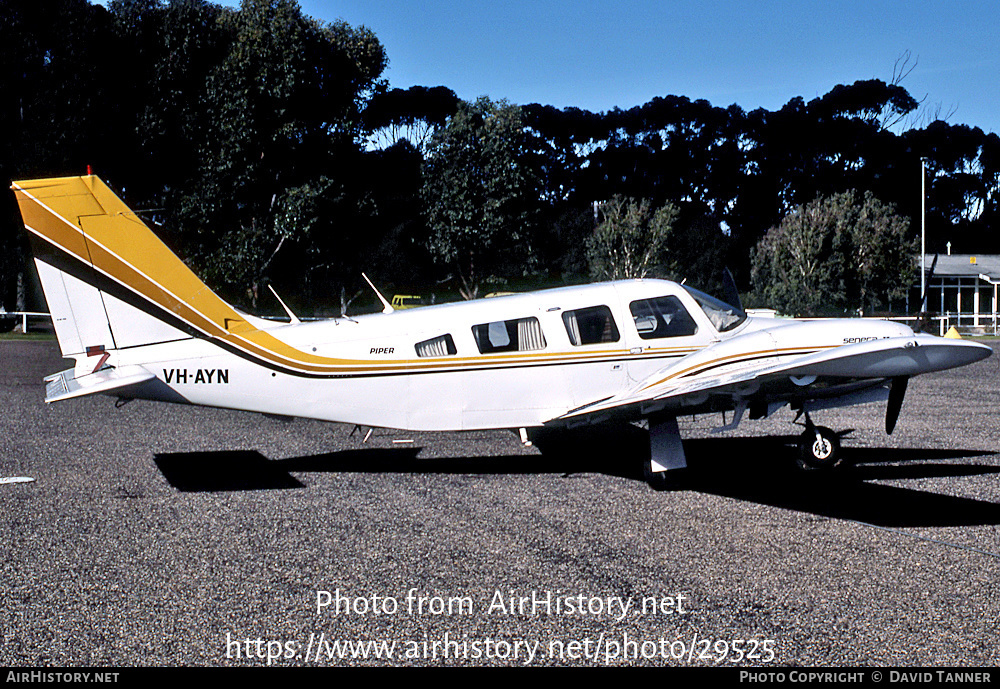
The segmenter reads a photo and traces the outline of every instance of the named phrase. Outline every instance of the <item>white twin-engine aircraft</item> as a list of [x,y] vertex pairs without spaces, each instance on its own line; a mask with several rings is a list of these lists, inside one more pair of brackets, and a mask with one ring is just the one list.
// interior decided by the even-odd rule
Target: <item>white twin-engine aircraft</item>
[[648,422],[651,452],[645,475],[656,486],[687,466],[676,416],[732,411],[731,429],[748,413],[751,419],[765,418],[786,404],[799,411],[806,427],[800,441],[801,461],[815,468],[833,467],[842,460],[837,434],[812,422],[810,411],[887,399],[886,431],[895,427],[909,376],[970,364],[991,355],[985,345],[915,333],[907,326],[885,321],[853,319],[809,321],[749,317],[739,308],[673,282],[646,279],[570,287],[393,312],[387,303],[384,313],[303,323],[290,314],[290,324],[259,319],[232,308],[201,282],[99,178],[90,175],[13,183],[63,356],[77,360],[75,367],[46,378],[47,403],[96,393],[227,408],[369,426],[424,431],[515,429],[526,443],[536,433],[613,420]]

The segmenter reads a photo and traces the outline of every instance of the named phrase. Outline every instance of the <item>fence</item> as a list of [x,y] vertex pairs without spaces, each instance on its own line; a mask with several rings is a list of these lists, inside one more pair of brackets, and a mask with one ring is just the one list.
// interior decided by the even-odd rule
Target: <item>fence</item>
[[[947,312],[941,315],[928,317],[928,320],[938,322],[939,335],[943,336],[953,325],[958,330],[975,334],[994,335],[1000,334],[1000,314],[996,313],[957,312],[953,313]],[[9,312],[0,310],[0,317],[7,316],[21,317],[21,332],[28,332],[28,317],[51,319],[51,314],[41,312]],[[918,320],[916,316],[901,316],[897,317],[877,317],[873,320],[889,320],[899,322],[909,322]],[[773,317],[773,310],[751,309],[751,316],[764,317]],[[321,318],[307,317],[300,320],[307,321],[324,320]],[[278,320],[278,317],[264,317],[270,320]],[[809,320],[824,320],[822,319],[805,319]]]
[[39,312],[27,312],[13,311],[9,312],[4,310],[0,310],[0,317],[8,316],[21,317],[21,332],[28,333],[28,318],[31,317],[46,318],[51,320],[51,316],[49,313]]
[[[939,322],[939,334],[943,336],[951,327],[974,334],[986,334],[998,335],[998,314],[994,313],[985,314],[972,312],[964,313],[957,312],[953,313],[947,312],[931,319]],[[892,319],[895,320],[913,320],[909,319]]]

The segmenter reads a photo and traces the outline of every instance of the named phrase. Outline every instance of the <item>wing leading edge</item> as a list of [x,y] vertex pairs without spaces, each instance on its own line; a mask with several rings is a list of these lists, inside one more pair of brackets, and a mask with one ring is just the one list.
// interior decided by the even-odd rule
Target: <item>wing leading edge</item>
[[946,340],[928,335],[915,335],[906,337],[894,337],[824,348],[811,352],[803,348],[798,352],[784,354],[778,349],[746,352],[742,358],[729,354],[713,358],[715,345],[699,352],[699,365],[687,365],[684,360],[660,370],[627,392],[577,408],[551,421],[556,422],[576,420],[583,421],[590,416],[605,416],[610,412],[639,415],[703,404],[710,396],[724,396],[734,399],[786,397],[789,389],[796,390],[795,398],[806,399],[825,396],[822,387],[813,392],[809,387],[818,380],[861,381],[877,381],[905,377],[967,365],[988,357],[993,352],[989,346],[962,340]]

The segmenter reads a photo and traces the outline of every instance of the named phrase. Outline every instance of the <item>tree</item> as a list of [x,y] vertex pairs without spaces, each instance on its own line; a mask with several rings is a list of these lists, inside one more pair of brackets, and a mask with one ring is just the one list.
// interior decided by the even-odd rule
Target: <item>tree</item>
[[538,208],[537,184],[520,158],[525,150],[525,136],[520,107],[481,98],[474,103],[462,103],[445,128],[439,131],[430,145],[424,168],[423,199],[428,232],[427,249],[436,261],[457,273],[462,295],[469,300],[477,296],[480,282],[490,278],[504,278],[523,274],[534,258],[533,242]]
[[[291,247],[312,241],[311,235],[362,232],[363,223],[351,223],[365,199],[341,194],[357,167],[362,131],[361,109],[381,83],[379,78],[387,63],[383,47],[366,27],[353,28],[341,22],[329,26],[304,15],[294,0],[244,0],[239,11],[220,14],[223,33],[233,36],[216,67],[208,74],[201,96],[205,104],[198,123],[198,169],[176,195],[175,212],[208,279],[243,291],[264,276]],[[320,224],[302,214],[329,207],[338,198],[345,202],[341,213],[330,212]]]
[[818,199],[794,209],[775,227],[771,228],[757,246],[752,257],[752,278],[756,295],[764,303],[792,315],[809,315],[848,310],[868,311],[905,295],[915,275],[916,241],[908,238],[909,223],[898,215],[893,207],[882,203],[871,194],[852,191]]
[[123,91],[112,78],[120,57],[107,10],[80,0],[55,0],[41,3],[22,0],[0,0],[0,128],[5,133],[0,139],[0,184],[6,193],[0,194],[0,306],[10,309],[26,310],[26,286],[30,281],[25,272],[26,247],[14,195],[6,192],[10,180],[65,174],[82,174],[89,163],[107,171],[120,161],[116,144],[125,123],[115,106]]
[[809,106],[817,119],[825,119],[837,117],[857,119],[880,129],[889,129],[900,122],[918,108],[920,103],[910,95],[908,91],[897,82],[889,84],[877,79],[855,81],[852,85],[837,85],[827,94],[810,102]]
[[133,59],[123,66],[124,74],[134,86],[133,127],[137,136],[132,173],[129,177],[129,188],[133,201],[140,201],[144,207],[163,207],[165,189],[178,190],[200,167],[199,148],[210,117],[205,92],[208,79],[229,52],[233,38],[231,21],[222,19],[233,11],[201,0],[171,0],[166,6],[154,1],[149,8],[130,8],[121,0],[115,0],[111,5],[123,43],[127,44]]
[[673,204],[668,203],[653,212],[648,199],[636,200],[615,196],[601,207],[602,220],[588,240],[588,260],[592,277],[601,280],[641,278],[673,269],[665,252],[668,238],[679,211]]
[[667,254],[670,260],[669,265],[672,269],[666,276],[676,280],[683,280],[685,284],[696,288],[709,294],[720,296],[725,293],[724,271],[729,267],[729,254],[731,239],[723,230],[719,220],[709,215],[697,215],[693,216],[682,211],[674,224],[667,243]]
[[407,89],[395,89],[375,94],[363,113],[367,128],[372,132],[371,140],[384,150],[405,138],[422,154],[426,151],[434,132],[445,125],[449,117],[455,114],[460,100],[452,90],[442,86],[432,88],[414,86]]

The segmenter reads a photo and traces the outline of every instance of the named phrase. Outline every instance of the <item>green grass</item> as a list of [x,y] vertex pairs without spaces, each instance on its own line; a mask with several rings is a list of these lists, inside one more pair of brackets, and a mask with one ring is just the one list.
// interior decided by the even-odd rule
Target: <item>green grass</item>
[[54,341],[56,336],[52,333],[38,332],[30,332],[26,333],[27,334],[8,332],[9,333],[0,333],[0,341]]

